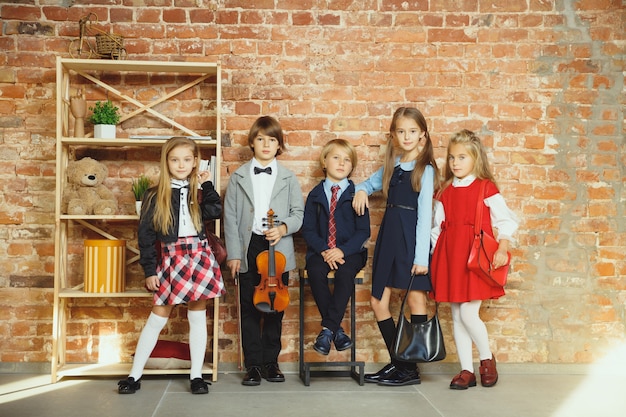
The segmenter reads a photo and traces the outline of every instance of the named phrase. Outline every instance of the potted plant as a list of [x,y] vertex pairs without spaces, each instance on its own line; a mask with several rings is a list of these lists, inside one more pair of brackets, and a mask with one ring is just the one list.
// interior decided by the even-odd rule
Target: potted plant
[[119,109],[109,100],[103,102],[97,101],[93,107],[88,107],[92,112],[89,121],[94,124],[94,137],[99,138],[108,138],[112,139],[116,137],[115,132],[115,125],[119,124],[120,118]]
[[135,197],[135,202],[137,215],[139,215],[141,211],[141,205],[145,192],[151,187],[151,182],[149,178],[142,174],[139,178],[132,180],[131,188],[133,193]]

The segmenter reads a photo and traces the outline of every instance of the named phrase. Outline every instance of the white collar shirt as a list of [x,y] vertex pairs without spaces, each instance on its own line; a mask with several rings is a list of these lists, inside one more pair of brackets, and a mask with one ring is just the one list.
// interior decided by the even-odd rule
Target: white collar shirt
[[[267,218],[267,213],[270,208],[272,191],[277,177],[277,162],[275,158],[265,167],[260,164],[254,157],[250,166],[250,175],[252,183],[254,199],[254,219],[252,232],[261,236],[266,228]],[[264,173],[254,174],[254,167],[263,169],[268,167],[272,169],[270,174]]]

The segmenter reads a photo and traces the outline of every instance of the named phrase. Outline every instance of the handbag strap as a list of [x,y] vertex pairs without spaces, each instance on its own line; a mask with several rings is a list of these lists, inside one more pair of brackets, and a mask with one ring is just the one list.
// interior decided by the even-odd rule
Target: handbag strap
[[485,193],[485,189],[487,181],[482,179],[480,189],[479,196],[477,200],[474,228],[474,234],[478,236],[481,232],[482,224],[483,210],[483,206],[482,208]]
[[415,275],[413,274],[411,274],[411,278],[406,292],[403,298],[401,305],[400,311],[403,312],[404,310],[405,304],[408,297],[408,295],[413,283]]
[[[412,274],[411,277],[410,282],[407,289],[402,301],[400,309],[400,314],[403,314],[406,301],[408,297],[409,292],[412,286],[415,276],[415,274]],[[438,313],[438,302],[435,302],[436,312],[435,310],[435,315],[439,314]],[[431,283],[431,288],[432,286],[432,281]],[[433,292],[434,294],[434,289]]]

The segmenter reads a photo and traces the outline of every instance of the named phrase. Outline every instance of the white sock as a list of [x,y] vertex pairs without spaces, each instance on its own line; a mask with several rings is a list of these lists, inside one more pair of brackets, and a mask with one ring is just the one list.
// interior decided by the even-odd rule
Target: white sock
[[131,371],[129,377],[133,377],[136,381],[141,378],[145,365],[157,342],[161,331],[167,322],[169,317],[162,317],[155,314],[151,313],[142,331],[138,341]]
[[192,380],[196,378],[202,378],[202,369],[204,362],[206,352],[207,338],[207,327],[206,310],[195,311],[193,310],[188,310],[189,334],[189,339],[191,363],[190,378]]

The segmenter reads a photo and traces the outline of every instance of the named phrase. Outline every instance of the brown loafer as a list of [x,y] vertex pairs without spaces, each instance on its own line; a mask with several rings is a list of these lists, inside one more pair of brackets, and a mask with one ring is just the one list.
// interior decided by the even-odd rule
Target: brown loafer
[[494,356],[492,354],[492,359],[482,360],[480,362],[480,366],[479,370],[481,378],[481,385],[484,387],[491,387],[495,385],[498,379],[498,374],[496,368],[496,361]]
[[454,377],[450,384],[450,389],[461,390],[469,389],[467,387],[476,387],[476,379],[475,374],[467,370],[463,370],[458,374]]

